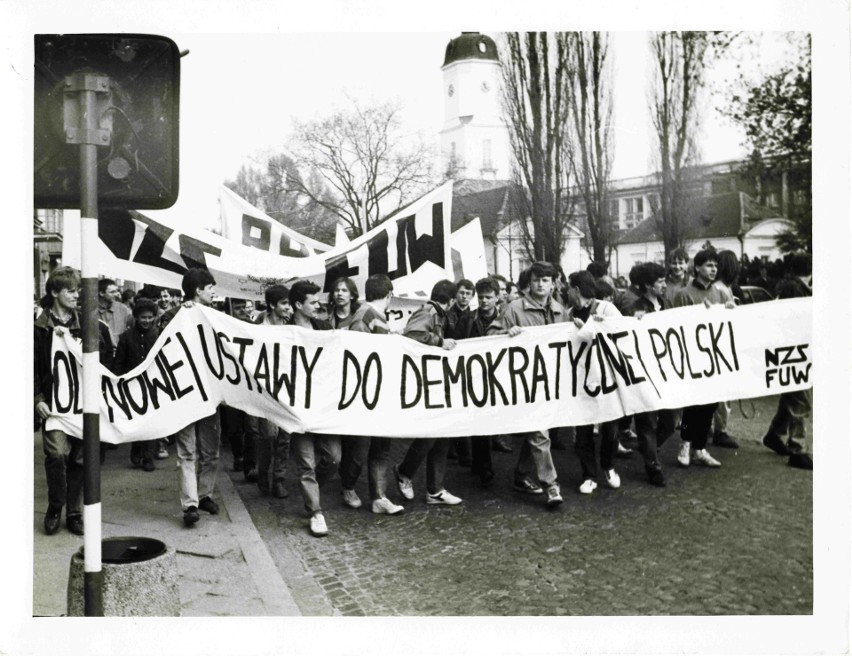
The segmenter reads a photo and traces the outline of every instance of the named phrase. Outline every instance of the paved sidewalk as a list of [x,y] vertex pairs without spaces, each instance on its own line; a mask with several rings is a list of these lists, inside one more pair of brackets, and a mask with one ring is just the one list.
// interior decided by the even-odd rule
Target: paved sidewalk
[[[202,520],[192,529],[184,528],[178,497],[178,479],[174,447],[170,445],[170,459],[156,461],[157,471],[147,473],[129,463],[129,444],[108,451],[102,470],[102,537],[133,536],[155,538],[176,549],[182,616],[241,616],[300,615],[299,610],[223,467],[227,458],[220,459],[220,471],[215,496],[221,509],[217,517],[201,512]],[[62,616],[67,614],[66,594],[71,556],[83,545],[83,539],[68,532],[63,521],[60,531],[52,536],[45,535],[42,521],[48,503],[40,431],[34,434],[34,479],[33,548],[33,616]]]

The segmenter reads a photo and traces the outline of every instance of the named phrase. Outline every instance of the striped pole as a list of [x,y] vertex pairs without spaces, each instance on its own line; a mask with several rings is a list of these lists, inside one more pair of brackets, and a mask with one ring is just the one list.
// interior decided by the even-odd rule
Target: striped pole
[[80,143],[81,227],[82,328],[83,363],[82,387],[84,458],[84,611],[86,616],[104,616],[102,567],[99,412],[100,383],[98,313],[98,274],[94,254],[94,247],[98,235],[97,146],[93,143],[99,124],[95,91],[89,84],[83,84],[78,93],[81,122],[85,134],[91,136]]

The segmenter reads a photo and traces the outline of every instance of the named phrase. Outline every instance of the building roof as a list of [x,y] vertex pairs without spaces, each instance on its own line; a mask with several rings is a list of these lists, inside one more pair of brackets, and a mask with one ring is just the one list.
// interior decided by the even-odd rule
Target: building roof
[[493,39],[478,32],[462,32],[461,36],[452,39],[447,45],[443,67],[460,60],[484,60],[499,61],[496,44]]
[[524,193],[521,188],[507,180],[495,181],[465,179],[454,182],[452,206],[451,229],[455,231],[475,218],[479,217],[483,236],[495,235],[505,225],[518,218],[519,208],[525,206],[520,202],[520,195]]
[[[685,239],[696,240],[736,236],[749,229],[750,225],[765,219],[778,217],[778,212],[761,206],[743,192],[731,192],[722,194],[695,198],[698,209],[686,219],[682,234]],[[654,217],[649,217],[630,230],[626,231],[618,240],[618,244],[640,243],[662,241],[662,236]]]

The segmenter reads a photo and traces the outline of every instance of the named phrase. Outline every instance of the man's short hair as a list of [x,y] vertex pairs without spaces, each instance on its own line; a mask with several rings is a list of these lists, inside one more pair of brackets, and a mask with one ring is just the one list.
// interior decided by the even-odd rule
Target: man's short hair
[[151,312],[156,319],[158,312],[158,307],[155,301],[149,298],[143,298],[145,297],[136,299],[132,312],[133,317],[137,318],[144,312]]
[[711,261],[718,263],[718,253],[714,250],[706,249],[702,249],[697,252],[694,259],[694,267],[699,267],[705,264],[706,262]]
[[289,288],[282,284],[275,284],[267,288],[264,293],[264,297],[268,312],[272,312],[274,308],[280,301],[288,299],[289,293]]
[[365,296],[367,303],[385,298],[393,291],[393,284],[390,278],[385,274],[380,273],[371,275],[365,282]]
[[457,285],[449,280],[446,279],[437,281],[431,290],[430,300],[440,304],[447,304],[455,298],[457,291]]
[[688,253],[683,247],[678,247],[673,250],[669,255],[668,262],[670,264],[675,260],[680,260],[688,263],[690,260]]
[[601,278],[607,274],[607,269],[606,265],[602,263],[597,261],[593,261],[586,267],[586,271],[590,273],[597,279]]
[[587,299],[594,299],[596,291],[595,280],[591,273],[587,271],[578,271],[570,274],[568,281],[570,287],[576,288],[583,297]]
[[184,294],[187,299],[193,299],[196,295],[198,289],[203,289],[208,285],[216,285],[215,280],[212,275],[207,269],[201,268],[190,268],[184,275],[181,286]]
[[647,288],[651,287],[660,279],[666,277],[666,271],[664,267],[654,262],[649,262],[633,267],[637,269],[635,279],[631,270],[631,281],[644,292]]
[[[495,274],[490,274],[490,278],[494,279],[496,281],[502,282],[508,286],[508,282],[509,282],[506,277],[500,274],[494,273]],[[498,288],[499,290],[499,285]]]
[[[478,294],[492,292],[496,295],[499,295],[500,291],[497,281],[492,277],[486,277],[477,281],[475,285],[475,292]],[[507,283],[507,288],[508,290],[508,285],[513,283]]]
[[797,253],[792,256],[789,265],[790,270],[793,275],[803,277],[811,275],[812,271],[812,255],[805,253]]
[[462,288],[467,289],[473,292],[475,289],[474,283],[468,279],[463,278],[456,283],[457,287],[457,290]]
[[647,263],[639,263],[632,266],[628,274],[628,277],[631,285],[638,285],[637,277],[640,270]]
[[299,280],[292,285],[289,294],[289,301],[291,306],[295,311],[297,303],[303,304],[308,296],[316,294],[320,292],[320,287],[311,281],[307,280]]
[[614,294],[614,288],[607,282],[604,279],[600,278],[595,280],[595,298],[599,300],[603,300],[612,298]]
[[105,293],[108,287],[112,285],[117,285],[115,281],[111,279],[107,278],[103,278],[98,281],[98,294]]
[[556,279],[558,272],[556,267],[549,262],[543,261],[537,261],[532,264],[530,268],[530,277],[543,278],[548,277],[554,280]]
[[518,283],[519,289],[528,289],[530,284],[531,272],[531,268],[529,267],[520,272],[518,279]]
[[55,269],[50,273],[46,285],[46,292],[51,298],[53,293],[57,294],[64,289],[72,291],[80,288],[80,277],[78,272],[71,267],[63,266]]

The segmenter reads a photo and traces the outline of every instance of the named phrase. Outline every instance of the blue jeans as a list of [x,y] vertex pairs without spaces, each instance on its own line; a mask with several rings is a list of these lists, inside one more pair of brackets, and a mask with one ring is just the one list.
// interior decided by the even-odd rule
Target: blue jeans
[[341,446],[340,437],[335,435],[325,435],[306,433],[298,433],[291,436],[291,442],[296,470],[306,510],[312,515],[322,510],[320,502],[320,486],[337,470],[341,455]]
[[179,474],[180,500],[183,511],[192,506],[198,507],[199,499],[212,496],[218,472],[220,431],[219,414],[215,413],[187,426],[176,433],[177,463]]
[[81,515],[83,506],[84,473],[83,458],[83,440],[72,437],[59,430],[43,431],[43,450],[45,457],[44,465],[47,480],[49,509],[60,512],[62,507],[67,505],[66,516]]
[[519,458],[515,471],[516,480],[527,478],[534,480],[533,473],[543,485],[555,484],[557,480],[557,475],[550,448],[550,439],[548,431],[537,431],[526,433],[521,433],[522,440]]

